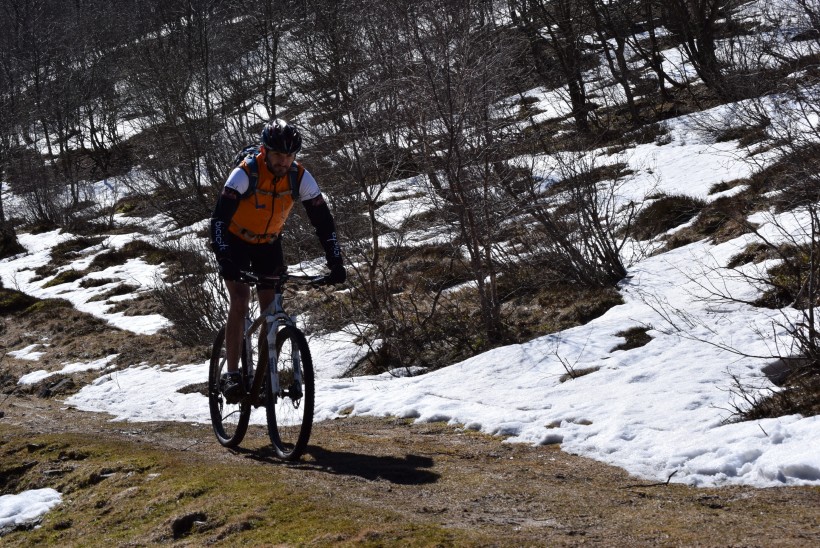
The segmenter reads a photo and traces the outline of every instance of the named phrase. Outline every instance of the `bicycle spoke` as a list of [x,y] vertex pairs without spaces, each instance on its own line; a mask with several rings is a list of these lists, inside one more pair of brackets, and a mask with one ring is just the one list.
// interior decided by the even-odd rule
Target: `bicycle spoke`
[[[293,460],[299,457],[306,447],[312,426],[313,406],[313,373],[312,362],[307,344],[301,332],[291,327],[286,327],[277,334],[277,370],[280,390],[268,403],[268,428],[270,437],[278,455],[282,458]],[[296,382],[301,376],[302,382]]]
[[[233,447],[239,444],[243,438],[247,430],[250,414],[250,405],[238,403],[234,404],[228,403],[221,392],[220,380],[227,369],[227,363],[225,347],[225,331],[224,326],[217,335],[213,346],[209,372],[209,386],[208,391],[211,420],[215,435],[220,443],[225,446]],[[243,350],[242,358],[243,362],[247,359]]]
[[240,411],[237,407],[236,409],[230,409],[228,413],[227,414],[222,416],[223,423],[225,421],[230,421],[228,420],[232,417],[234,417],[234,421],[240,412]]

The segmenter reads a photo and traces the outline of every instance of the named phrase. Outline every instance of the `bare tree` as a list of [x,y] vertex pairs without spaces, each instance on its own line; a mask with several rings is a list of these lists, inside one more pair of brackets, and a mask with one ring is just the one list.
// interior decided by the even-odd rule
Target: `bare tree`
[[515,14],[514,20],[520,21],[527,28],[539,28],[539,32],[545,33],[549,38],[547,44],[567,87],[570,105],[577,130],[582,133],[590,133],[589,114],[593,106],[588,99],[584,72],[587,55],[585,39],[592,30],[593,26],[587,4],[568,0],[509,0],[510,11]]
[[510,72],[513,52],[519,51],[505,39],[509,36],[495,26],[492,14],[488,14],[482,4],[447,2],[435,4],[416,3],[401,24],[401,32],[408,37],[419,62],[407,70],[406,85],[416,103],[415,108],[406,110],[411,116],[407,120],[411,141],[419,143],[415,155],[429,182],[431,195],[437,198],[442,218],[453,226],[467,256],[467,262],[477,289],[483,327],[489,343],[502,340],[501,298],[498,291],[499,244],[507,239],[502,227],[511,214],[511,205],[501,190],[501,178],[508,176],[509,170],[503,168],[504,132],[510,133],[510,123],[494,109],[495,102],[513,91],[506,83],[515,77]]
[[820,32],[820,2],[817,0],[795,0],[795,6],[807,17],[809,24],[807,29],[808,33],[804,34],[805,37],[812,36],[817,39]]
[[[284,49],[285,65],[295,67],[286,73],[286,84],[303,102],[290,105],[293,109],[310,111],[312,136],[305,160],[331,199],[339,229],[345,236],[348,264],[355,275],[349,279],[351,304],[342,303],[345,328],[354,330],[370,351],[367,359],[373,367],[390,369],[422,364],[424,324],[437,314],[436,297],[422,290],[416,302],[413,296],[421,281],[406,278],[400,261],[412,260],[413,251],[403,245],[408,226],[398,227],[383,225],[377,211],[385,204],[388,185],[408,169],[407,133],[404,127],[404,111],[409,107],[404,100],[401,79],[409,53],[405,38],[390,39],[385,35],[397,13],[409,6],[402,3],[369,2],[365,5],[334,2],[322,3],[311,2],[304,10],[310,31],[302,33]],[[368,11],[368,17],[363,21],[356,10]]]
[[[115,76],[99,69],[98,59],[116,43],[107,31],[94,31],[108,28],[106,16],[114,12],[97,2],[61,4],[50,0],[13,0],[4,4],[0,13],[7,38],[5,45],[7,74],[15,74],[18,82],[10,90],[14,99],[14,149],[21,158],[13,160],[8,172],[10,182],[24,198],[28,219],[41,222],[62,224],[71,223],[79,214],[85,181],[91,174],[90,166],[96,158],[92,153],[90,160],[86,147],[89,134],[94,138],[94,128],[85,124],[85,113],[91,110],[98,99],[98,83],[115,81]],[[115,127],[114,116],[108,115],[108,127]],[[28,173],[28,166],[36,167],[34,171]],[[21,154],[23,146],[30,150]]]
[[630,30],[637,22],[637,4],[630,2],[612,2],[600,0],[586,0],[587,8],[592,16],[595,26],[595,30],[610,71],[614,80],[622,88],[633,126],[638,127],[641,123],[641,117],[635,102],[633,87],[634,71],[630,68],[627,61],[626,48]]
[[[630,41],[630,45],[638,56],[655,74],[657,82],[657,87],[664,102],[670,102],[672,98],[667,88],[667,83],[677,90],[685,87],[685,83],[674,80],[664,69],[664,56],[662,52],[662,41],[658,34],[657,30],[660,25],[659,16],[660,9],[657,0],[638,0],[638,12],[640,16],[633,26]],[[646,38],[642,37],[645,31]]]
[[[22,84],[13,42],[14,34],[10,32],[5,32],[0,37],[0,257],[5,257],[23,250],[17,240],[13,225],[7,217],[3,202],[4,183],[7,181],[9,164],[14,151],[20,146],[19,139],[19,108],[22,91]],[[9,22],[8,12],[3,12],[0,21]]]
[[706,86],[711,89],[721,98],[727,100],[735,100],[739,98],[737,89],[728,73],[729,60],[719,58],[717,41],[725,21],[730,20],[732,12],[739,4],[739,0],[671,0],[660,5],[664,25],[679,38],[683,49],[698,75]]
[[[133,122],[148,140],[144,149],[137,153],[144,161],[143,167],[154,183],[147,196],[159,210],[168,214],[180,224],[187,224],[207,216],[212,205],[212,191],[218,170],[220,178],[226,169],[214,161],[212,141],[216,130],[215,115],[211,102],[211,85],[212,55],[210,41],[214,16],[214,2],[202,0],[169,6],[168,13],[153,13],[155,28],[164,30],[144,36],[131,49],[132,75],[128,82],[127,92],[132,111]],[[146,193],[146,188],[136,188],[141,192]]]

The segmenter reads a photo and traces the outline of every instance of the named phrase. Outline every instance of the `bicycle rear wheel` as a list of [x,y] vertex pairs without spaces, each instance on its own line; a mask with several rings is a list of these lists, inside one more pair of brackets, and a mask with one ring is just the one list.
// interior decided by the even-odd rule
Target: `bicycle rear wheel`
[[[268,433],[277,455],[284,460],[296,460],[304,453],[311,433],[314,408],[314,373],[312,360],[306,339],[300,330],[292,327],[283,327],[276,336],[278,388],[277,392],[273,393],[269,376],[266,383],[267,399],[267,419]],[[260,345],[260,353],[267,357],[267,343]],[[294,369],[301,370],[302,382],[300,383],[294,374]]]
[[[220,386],[220,378],[227,370],[227,360],[225,346],[225,327],[223,326],[217,334],[213,344],[210,363],[208,388],[210,415],[214,432],[220,444],[226,447],[235,447],[241,442],[247,431],[251,409],[251,405],[243,401],[238,403],[228,403],[222,393]],[[248,371],[245,345],[243,345],[240,368],[242,369],[244,379]]]

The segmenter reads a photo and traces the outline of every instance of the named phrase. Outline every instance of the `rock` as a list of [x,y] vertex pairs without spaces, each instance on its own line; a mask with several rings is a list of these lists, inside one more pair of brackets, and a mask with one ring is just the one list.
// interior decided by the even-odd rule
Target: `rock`
[[173,537],[174,539],[178,539],[188,534],[193,530],[195,526],[200,526],[207,521],[207,515],[201,512],[194,512],[174,519],[171,525]]

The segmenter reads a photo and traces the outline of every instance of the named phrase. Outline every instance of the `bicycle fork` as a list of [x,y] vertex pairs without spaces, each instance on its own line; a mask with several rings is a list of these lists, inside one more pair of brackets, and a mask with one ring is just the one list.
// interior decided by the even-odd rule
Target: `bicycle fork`
[[[274,322],[270,322],[267,334],[269,382],[271,383],[271,390],[275,397],[284,397],[286,394],[294,403],[303,397],[302,387],[303,379],[301,363],[301,356],[297,345],[294,340],[291,349],[291,359],[293,370],[293,378],[290,386],[285,387],[281,387],[279,382],[278,359],[278,355],[276,343],[276,339],[279,324]],[[289,320],[295,324],[296,316],[291,316]]]
[[276,347],[276,341],[277,325],[271,321],[268,326],[268,330],[266,335],[267,339],[268,357],[268,365],[269,381],[271,388],[271,392],[274,398],[278,397],[280,391],[278,369],[278,355]]
[[[246,316],[244,320],[244,332],[243,339],[245,360],[240,360],[240,366],[244,369],[243,374],[243,378],[246,384],[245,389],[250,391],[250,386],[251,378],[254,372],[255,365],[252,358],[254,356],[253,351],[253,338],[250,332],[252,321],[250,317]],[[244,367],[241,362],[245,362]]]

